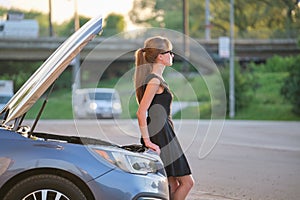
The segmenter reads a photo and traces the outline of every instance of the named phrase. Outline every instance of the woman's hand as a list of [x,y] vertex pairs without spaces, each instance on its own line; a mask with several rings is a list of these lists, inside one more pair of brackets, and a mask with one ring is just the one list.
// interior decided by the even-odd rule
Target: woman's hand
[[145,141],[144,139],[145,146],[151,149],[157,153],[159,156],[161,152],[161,151],[159,146],[149,140],[147,140]]

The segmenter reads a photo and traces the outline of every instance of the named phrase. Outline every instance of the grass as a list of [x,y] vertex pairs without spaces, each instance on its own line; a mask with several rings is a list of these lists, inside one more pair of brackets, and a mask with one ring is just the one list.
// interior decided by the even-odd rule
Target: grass
[[[41,119],[73,119],[72,106],[71,100],[72,98],[71,90],[64,89],[59,91],[54,91],[50,96],[47,103],[45,108],[42,114]],[[42,96],[27,114],[26,117],[31,119],[36,117],[42,105],[45,98],[46,97]]]
[[297,116],[291,112],[292,107],[291,104],[286,101],[280,94],[280,90],[282,86],[283,80],[287,77],[288,73],[284,72],[275,72],[271,73],[257,73],[257,81],[258,87],[255,92],[253,100],[247,108],[240,110],[236,110],[236,119],[261,120],[300,120],[300,116]]
[[[248,107],[241,110],[236,110],[236,115],[235,119],[252,120],[292,120],[296,121],[300,120],[300,116],[294,115],[291,111],[291,106],[280,94],[280,89],[284,79],[287,75],[287,73],[260,73],[256,75],[257,87],[255,91],[253,100]],[[210,100],[210,93],[206,85],[206,84],[215,78],[212,76],[207,76],[204,78],[199,75],[187,78],[173,72],[171,76],[166,76],[166,79],[173,93],[175,101],[197,101],[201,102],[199,107],[189,107],[175,114],[174,119],[211,119]],[[121,99],[123,110],[122,118],[136,118],[135,114],[138,106],[135,100],[132,78],[132,73],[119,79],[115,78],[110,80],[100,81],[99,87],[114,87],[119,91]],[[50,97],[42,116],[41,119],[73,119],[71,99],[71,89],[63,89],[58,91],[54,91]],[[27,115],[27,118],[35,118],[38,111],[42,104],[43,96],[33,107]]]
[[250,106],[245,109],[241,111],[236,111],[237,115],[236,114],[236,119],[255,120],[272,120],[293,121],[299,121],[300,117],[295,115],[290,111],[291,109],[291,105],[287,104],[278,105],[270,104],[261,104],[255,105],[257,104],[251,104]]

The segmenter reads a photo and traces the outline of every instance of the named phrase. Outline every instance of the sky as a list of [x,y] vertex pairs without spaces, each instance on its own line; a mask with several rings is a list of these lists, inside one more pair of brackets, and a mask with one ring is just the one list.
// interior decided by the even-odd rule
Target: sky
[[[77,1],[77,6],[78,14],[83,16],[90,17],[101,15],[106,19],[107,15],[113,12],[115,13],[124,15],[127,22],[128,29],[132,26],[128,18],[128,12],[132,9],[133,0],[55,0],[51,0],[52,4],[52,20],[57,23],[61,23],[73,17],[75,9],[75,2]],[[0,0],[0,6],[7,8],[17,8],[28,11],[33,10],[42,12],[47,13],[49,12],[49,0]]]

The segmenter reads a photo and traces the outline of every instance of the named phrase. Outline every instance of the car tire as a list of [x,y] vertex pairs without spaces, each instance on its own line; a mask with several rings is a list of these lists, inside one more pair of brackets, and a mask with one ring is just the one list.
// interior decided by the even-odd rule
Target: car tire
[[[25,179],[18,183],[10,189],[6,195],[5,194],[4,200],[20,199],[25,200],[29,199],[46,200],[54,199],[65,200],[87,200],[87,199],[81,190],[73,183],[65,178],[56,175],[43,174],[39,175],[35,175]],[[42,194],[47,197],[42,198]]]

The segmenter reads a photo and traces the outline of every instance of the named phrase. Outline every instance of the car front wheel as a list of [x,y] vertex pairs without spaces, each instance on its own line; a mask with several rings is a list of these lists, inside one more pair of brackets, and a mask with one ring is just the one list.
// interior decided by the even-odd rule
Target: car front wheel
[[87,200],[87,199],[80,189],[74,184],[70,181],[62,177],[54,175],[43,174],[41,175],[35,175],[25,179],[18,183],[12,187],[4,198],[4,200],[13,200],[11,199],[20,200],[77,200]]

